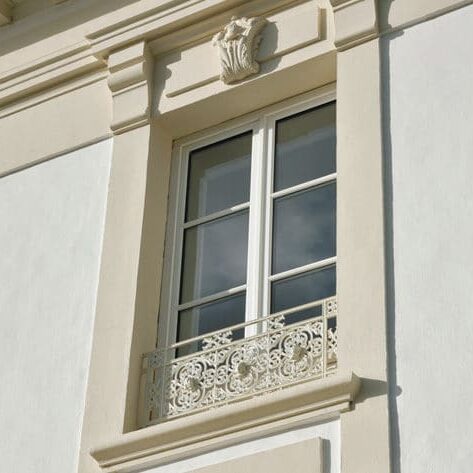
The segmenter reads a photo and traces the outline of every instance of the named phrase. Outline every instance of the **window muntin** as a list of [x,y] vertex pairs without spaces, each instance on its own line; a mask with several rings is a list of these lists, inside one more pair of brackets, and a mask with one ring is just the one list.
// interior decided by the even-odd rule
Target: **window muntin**
[[[271,116],[263,116],[248,127],[226,132],[226,136],[181,147],[180,184],[176,229],[174,255],[181,273],[174,276],[167,310],[161,319],[169,321],[165,346],[239,323],[334,295],[336,251],[335,236],[336,190],[335,181],[335,103],[321,104],[316,106],[285,111]],[[179,355],[189,354],[200,348],[199,342],[179,347]],[[292,320],[297,321],[316,316],[313,311],[295,311]]]

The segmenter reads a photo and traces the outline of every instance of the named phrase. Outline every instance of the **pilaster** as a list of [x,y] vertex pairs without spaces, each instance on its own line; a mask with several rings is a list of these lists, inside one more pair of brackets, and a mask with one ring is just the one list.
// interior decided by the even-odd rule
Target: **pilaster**
[[111,128],[114,135],[113,152],[108,197],[93,343],[81,445],[79,471],[83,473],[97,473],[102,470],[90,454],[90,450],[105,442],[121,438],[124,432],[136,429],[142,353],[154,349],[157,329],[158,292],[163,248],[169,173],[169,159],[172,141],[170,136],[156,124],[151,132],[150,116],[152,61],[146,43],[142,41],[110,54],[108,58],[109,75],[108,83],[112,96],[112,119]]
[[351,369],[361,378],[361,389],[352,411],[341,415],[342,471],[370,473],[390,472],[390,456],[386,329],[383,164],[381,84],[377,9],[376,0],[331,0],[334,12],[335,28],[335,43],[337,50],[337,185],[339,190],[337,208],[337,288],[339,308],[339,369]]

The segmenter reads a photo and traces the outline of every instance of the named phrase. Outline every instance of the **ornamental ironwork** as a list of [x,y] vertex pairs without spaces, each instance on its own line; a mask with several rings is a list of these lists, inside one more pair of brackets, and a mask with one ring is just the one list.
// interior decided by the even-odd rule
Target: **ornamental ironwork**
[[[174,344],[166,349],[154,351],[143,356],[146,375],[145,396],[146,418],[150,424],[204,410],[266,393],[309,380],[326,377],[336,370],[337,360],[337,334],[336,327],[337,305],[335,298],[330,298],[287,311],[227,328],[223,330]],[[305,319],[297,321],[303,311]],[[183,352],[188,354],[180,356]]]

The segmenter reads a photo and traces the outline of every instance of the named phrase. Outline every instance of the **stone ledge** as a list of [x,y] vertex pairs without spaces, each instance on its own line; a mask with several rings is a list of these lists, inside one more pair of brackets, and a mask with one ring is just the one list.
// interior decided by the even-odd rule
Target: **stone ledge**
[[165,422],[137,431],[125,434],[94,450],[90,453],[103,470],[109,473],[128,472],[158,465],[165,462],[174,461],[253,438],[271,434],[340,413],[349,409],[360,387],[360,379],[351,372],[344,374],[337,374],[325,379],[311,381],[268,394],[200,413]]

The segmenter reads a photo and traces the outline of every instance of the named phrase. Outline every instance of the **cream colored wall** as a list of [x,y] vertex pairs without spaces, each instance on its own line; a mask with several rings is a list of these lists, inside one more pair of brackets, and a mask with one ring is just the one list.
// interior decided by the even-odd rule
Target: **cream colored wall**
[[[355,412],[342,414],[341,434],[345,451],[343,461],[347,470],[356,471],[369,455],[368,471],[386,471],[389,454],[386,417],[385,329],[384,322],[381,185],[381,164],[379,72],[383,57],[378,48],[378,40],[366,41],[376,36],[374,0],[355,2],[331,0],[336,10],[334,24],[328,0],[291,3],[287,0],[278,0],[276,12],[274,0],[161,0],[71,0],[56,6],[27,0],[13,14],[13,23],[0,28],[0,141],[2,145],[0,176],[49,159],[83,147],[115,133],[111,184],[105,235],[87,405],[81,447],[81,473],[101,471],[89,451],[102,447],[126,444],[137,425],[137,404],[141,353],[154,347],[162,250],[170,150],[173,139],[338,80],[339,125],[345,138],[339,144],[340,182],[358,196],[356,200],[341,199],[342,227],[357,238],[346,239],[340,252],[347,255],[339,266],[344,296],[340,301],[345,317],[345,341],[340,355],[341,365],[362,375],[362,396]],[[282,40],[263,60],[262,74],[235,86],[227,86],[218,81],[215,61],[202,62],[202,51],[208,55],[211,35],[234,14],[265,14],[273,20],[272,40]],[[442,35],[432,33],[432,41],[441,35],[437,49],[412,37],[412,42],[398,38],[397,68],[392,70],[398,87],[395,96],[411,110],[410,101],[420,97],[435,102],[434,91],[421,87],[415,96],[406,91],[444,73],[435,56],[451,43],[443,39],[457,34],[453,25]],[[470,2],[454,0],[406,1],[380,2],[380,26],[386,30],[417,22]],[[48,192],[63,192],[55,196],[65,208],[71,203],[66,191],[51,180]],[[298,24],[306,22],[310,11],[314,11],[314,24],[298,32]],[[425,56],[432,74],[428,76],[416,67]],[[410,413],[405,415],[406,442],[410,442]],[[368,281],[373,298],[359,298]],[[185,82],[195,64],[200,68],[194,80]],[[401,150],[409,148],[400,131],[397,143]],[[84,169],[69,177],[71,186],[76,185]],[[376,356],[371,356],[360,342],[365,337]],[[27,170],[3,179],[21,179],[33,170]],[[102,231],[98,222],[88,230],[96,236]],[[407,60],[413,43],[419,48],[415,57]],[[153,213],[151,202],[159,202],[159,213]],[[11,234],[8,244],[22,244]],[[363,237],[363,228],[370,228],[369,240]],[[205,43],[200,54],[194,41]],[[152,55],[156,56],[156,67],[151,69]],[[360,195],[365,178],[370,183]],[[368,424],[367,435],[357,436]],[[115,51],[132,44],[123,54]],[[454,45],[458,51],[464,50],[464,44]],[[343,51],[335,52],[334,40]],[[106,190],[100,184],[95,195]],[[370,455],[376,441],[376,455]],[[34,207],[24,209],[35,214]],[[317,8],[324,10],[317,18]],[[441,135],[435,127],[430,132]],[[460,55],[454,61],[465,61]],[[65,242],[57,235],[59,245]]]
[[2,382],[0,392],[0,452],[2,471],[29,473],[76,473],[93,329],[112,143],[108,140],[65,155],[0,179],[0,244],[2,251],[0,262],[0,368]]
[[58,88],[38,103],[27,103],[18,108],[0,110],[0,141],[2,145],[0,164],[0,175],[11,172],[94,142],[111,136],[110,130],[111,114],[111,99],[106,80],[102,75],[92,77],[85,81],[77,80],[77,86],[72,90],[68,86],[65,92]]
[[390,264],[389,271],[393,271],[389,297],[389,332],[392,346],[390,370],[392,402],[391,406],[393,454],[396,464],[393,473],[423,471],[431,473],[469,473],[472,465],[473,411],[471,400],[473,393],[471,370],[473,363],[473,321],[471,314],[473,279],[471,267],[473,231],[473,188],[471,184],[473,173],[473,97],[471,91],[473,68],[471,59],[473,52],[473,5],[384,38],[383,42],[386,125],[387,195]]
[[[320,454],[322,466],[322,473],[340,473],[340,423],[338,419],[333,419],[328,421],[291,430],[275,435],[269,435],[253,440],[240,443],[226,448],[216,449],[206,454],[196,455],[186,459],[146,470],[146,473],[204,473],[223,472],[226,467],[231,468],[242,467],[239,473],[244,472],[261,471],[259,472],[273,471],[273,469],[261,467],[257,458],[253,464],[254,456],[262,455],[272,457],[273,452],[281,452],[285,446],[303,447],[297,453],[301,460],[301,468],[308,468],[309,473],[319,473],[316,460]],[[294,452],[289,447],[289,452],[284,453],[290,455]],[[229,466],[224,466],[224,462],[233,462]],[[296,461],[292,458],[292,466],[296,466]],[[240,459],[244,459],[244,466],[239,463]],[[320,439],[322,445],[318,445]],[[286,472],[291,470],[286,468]]]
[[323,465],[323,445],[322,440],[318,438],[311,439],[248,455],[244,455],[238,458],[230,460],[226,460],[218,464],[194,470],[195,473],[241,473],[247,471],[270,471],[274,473],[287,473],[296,465],[299,473],[322,473]]

